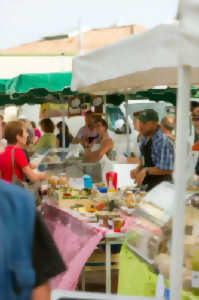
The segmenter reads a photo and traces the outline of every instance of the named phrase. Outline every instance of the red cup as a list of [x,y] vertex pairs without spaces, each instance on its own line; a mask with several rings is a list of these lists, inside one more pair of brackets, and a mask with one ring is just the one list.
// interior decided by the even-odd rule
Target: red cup
[[110,181],[112,181],[112,183],[116,191],[117,191],[117,173],[115,172],[107,172],[106,175],[107,187],[108,185],[109,187]]

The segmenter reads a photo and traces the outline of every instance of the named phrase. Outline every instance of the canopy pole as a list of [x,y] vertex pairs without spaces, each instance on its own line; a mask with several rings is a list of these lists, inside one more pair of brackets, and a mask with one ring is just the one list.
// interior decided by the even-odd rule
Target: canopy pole
[[63,109],[62,124],[62,148],[65,148],[66,137],[65,126],[65,109]]
[[130,153],[130,141],[129,128],[128,113],[128,94],[125,94],[125,102],[126,118],[126,126],[127,142],[127,146],[126,151],[129,155]]
[[189,114],[190,106],[189,108],[190,88],[190,77],[191,71],[190,67],[186,66],[179,66],[178,75],[177,115],[177,128],[176,149],[175,172],[175,193],[174,212],[173,216],[172,237],[172,251],[170,276],[171,288],[171,300],[178,300],[182,298],[182,285],[183,263],[184,246],[185,206],[186,178],[186,169],[188,145]]
[[103,95],[103,112],[105,115],[105,119],[108,125],[108,116],[106,112],[107,99],[106,95]]

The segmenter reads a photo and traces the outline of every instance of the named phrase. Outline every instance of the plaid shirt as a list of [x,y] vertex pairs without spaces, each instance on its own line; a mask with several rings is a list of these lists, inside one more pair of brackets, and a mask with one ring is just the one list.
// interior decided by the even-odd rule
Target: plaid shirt
[[[162,133],[161,129],[158,129],[153,135],[151,138],[152,141],[151,156],[155,167],[161,170],[173,170],[174,168],[174,147],[173,145],[167,136]],[[140,141],[140,148],[141,150],[142,146],[147,144],[147,140],[143,135]]]

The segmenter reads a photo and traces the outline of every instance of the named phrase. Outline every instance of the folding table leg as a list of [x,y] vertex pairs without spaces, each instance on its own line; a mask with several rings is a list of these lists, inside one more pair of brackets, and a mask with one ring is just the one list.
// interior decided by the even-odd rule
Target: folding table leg
[[111,293],[111,245],[108,239],[106,239],[106,293]]

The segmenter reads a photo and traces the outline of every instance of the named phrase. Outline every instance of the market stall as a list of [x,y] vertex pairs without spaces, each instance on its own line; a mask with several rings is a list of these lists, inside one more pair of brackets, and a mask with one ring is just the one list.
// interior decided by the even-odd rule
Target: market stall
[[122,91],[127,93],[133,90],[145,89],[157,85],[166,85],[170,86],[178,84],[177,131],[176,162],[175,177],[175,197],[173,215],[173,233],[172,248],[171,279],[171,295],[172,299],[180,299],[182,287],[182,272],[184,237],[184,225],[185,195],[187,176],[187,169],[186,165],[187,157],[188,124],[190,88],[190,83],[198,85],[198,41],[197,22],[198,4],[194,1],[183,0],[179,11],[180,20],[174,24],[168,25],[161,25],[154,29],[139,35],[125,39],[120,42],[104,48],[92,52],[84,56],[76,57],[73,61],[73,73],[72,88],[83,92],[102,93],[108,93],[111,91]]

